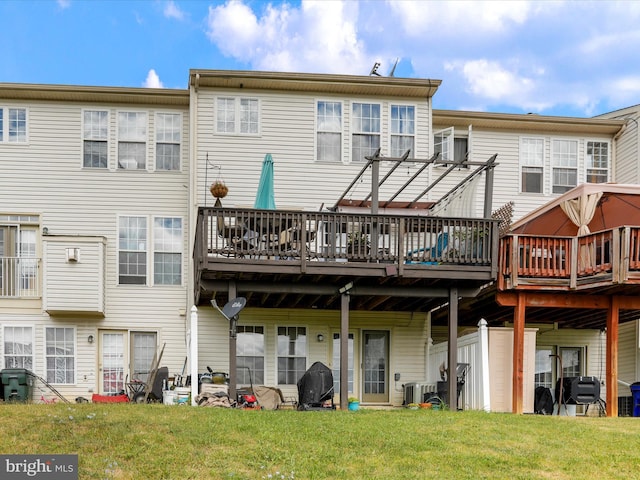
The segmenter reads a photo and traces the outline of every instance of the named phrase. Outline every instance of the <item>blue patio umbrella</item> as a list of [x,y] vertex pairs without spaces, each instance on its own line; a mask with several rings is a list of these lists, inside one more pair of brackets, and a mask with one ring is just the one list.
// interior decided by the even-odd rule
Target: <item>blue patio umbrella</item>
[[255,201],[254,208],[259,209],[269,209],[276,210],[274,188],[274,172],[272,154],[266,154],[262,165],[262,170],[259,183]]

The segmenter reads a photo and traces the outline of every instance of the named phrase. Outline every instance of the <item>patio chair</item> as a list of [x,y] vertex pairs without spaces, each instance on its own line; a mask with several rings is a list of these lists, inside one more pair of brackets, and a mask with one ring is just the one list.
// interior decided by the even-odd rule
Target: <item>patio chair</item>
[[308,221],[304,231],[303,230],[302,226],[296,225],[280,232],[279,239],[279,249],[283,254],[284,257],[299,258],[301,255],[303,241],[306,247],[306,258],[308,259],[317,258],[317,253],[311,250],[311,243],[316,239],[316,231],[312,223]]
[[[219,213],[216,217],[216,223],[217,233],[224,245],[220,254],[227,257],[244,257],[245,253],[249,251],[253,246],[244,238],[246,231],[244,226],[234,221],[236,219],[226,218]],[[222,208],[222,205],[219,198],[217,198],[214,207]]]
[[407,253],[407,259],[405,263],[410,264],[437,265],[441,262],[437,259],[441,259],[444,251],[448,245],[449,236],[448,232],[441,232],[437,235],[436,244],[435,246],[413,250]]

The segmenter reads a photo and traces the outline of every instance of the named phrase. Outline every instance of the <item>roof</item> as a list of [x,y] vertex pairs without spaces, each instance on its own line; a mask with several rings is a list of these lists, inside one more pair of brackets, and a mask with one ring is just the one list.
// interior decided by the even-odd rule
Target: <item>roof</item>
[[596,213],[588,225],[591,232],[627,225],[638,225],[640,209],[640,185],[609,183],[584,183],[572,189],[531,212],[512,224],[510,229],[511,233],[561,236],[562,235],[573,236],[577,235],[577,228],[559,206],[565,201],[579,198],[583,195],[589,195],[595,193],[602,193],[602,197],[598,203]]
[[0,83],[0,98],[12,100],[29,101],[35,100],[46,101],[77,102],[134,104],[155,105],[165,105],[189,107],[189,90],[173,89],[115,87],[64,85],[36,84],[6,83]]
[[331,94],[385,96],[413,98],[428,98],[433,96],[442,80],[389,77],[328,74],[250,71],[207,70],[191,69],[189,79],[189,85],[197,89],[201,87],[245,89],[303,92],[313,92]]
[[571,133],[610,136],[616,134],[625,124],[624,120],[598,118],[585,118],[548,116],[533,114],[518,114],[492,113],[467,111],[441,110],[433,109],[433,125],[460,127],[466,129],[470,125],[476,128],[483,128],[495,130],[507,130],[512,131],[516,130],[538,132],[547,132],[551,133],[560,132],[564,134]]

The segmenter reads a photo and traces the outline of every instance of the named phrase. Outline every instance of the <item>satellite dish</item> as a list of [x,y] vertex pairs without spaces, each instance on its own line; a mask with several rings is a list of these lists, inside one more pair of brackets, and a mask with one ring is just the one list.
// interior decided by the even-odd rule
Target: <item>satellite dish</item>
[[246,303],[246,298],[242,297],[238,297],[231,300],[223,307],[222,312],[227,319],[231,319],[237,316],[241,310],[245,307]]

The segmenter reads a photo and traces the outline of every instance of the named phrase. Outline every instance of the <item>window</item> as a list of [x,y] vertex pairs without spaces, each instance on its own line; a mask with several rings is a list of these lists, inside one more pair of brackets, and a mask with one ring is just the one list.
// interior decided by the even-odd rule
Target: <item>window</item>
[[83,116],[83,166],[89,168],[108,168],[108,111],[92,111],[86,110]]
[[48,383],[63,384],[75,384],[75,333],[74,328],[58,328],[48,327],[45,329],[46,353],[46,378]]
[[154,332],[131,332],[131,354],[133,369],[132,374],[132,378],[143,382],[147,382],[150,372],[152,368],[154,359],[157,354],[157,334]]
[[156,170],[180,170],[181,129],[181,114],[158,113],[156,117]]
[[577,141],[573,140],[553,140],[552,145],[553,188],[553,193],[564,193],[577,185]]
[[559,347],[562,369],[562,377],[574,377],[583,375],[582,360],[582,348],[578,347]]
[[521,138],[520,143],[521,186],[521,192],[526,193],[543,193],[543,181],[544,149],[544,140],[540,138]]
[[257,99],[228,97],[219,97],[216,102],[217,109],[216,114],[216,133],[245,134],[259,134],[259,103]]
[[318,161],[328,161],[337,162],[342,160],[342,102],[318,101],[317,106],[317,149],[316,153]]
[[5,326],[3,334],[4,344],[4,368],[21,368],[33,370],[33,331],[32,327],[17,327]]
[[296,385],[298,380],[306,372],[306,352],[307,346],[306,331],[306,327],[278,327],[277,332],[277,368],[278,384],[285,385]]
[[147,112],[120,112],[118,115],[118,168],[123,169],[146,169],[146,164],[147,119]]
[[540,386],[552,389],[554,388],[552,362],[555,362],[555,358],[551,357],[554,351],[552,347],[536,347],[534,387]]
[[[332,346],[333,351],[332,356],[333,369],[332,370],[334,390],[336,393],[340,394],[340,333],[333,333]],[[354,333],[348,333],[348,370],[347,374],[348,380],[348,395],[354,392]]]
[[440,153],[440,157],[439,160],[461,163],[467,158],[468,148],[468,137],[458,136],[457,138],[454,134],[454,128],[452,127],[434,133],[434,153]]
[[237,361],[237,383],[244,385],[256,384],[263,385],[265,376],[264,373],[265,360],[264,362],[265,348],[264,326],[237,326],[237,351],[236,355]]
[[118,255],[119,261],[119,284],[131,284],[146,285],[147,265],[147,219],[144,217],[121,217],[119,220],[119,251]]
[[381,130],[380,109],[380,104],[353,103],[352,108],[352,161],[357,162],[364,162],[366,156],[373,155],[380,146],[380,134]]
[[608,142],[587,141],[586,181],[592,183],[606,183],[608,180],[609,156],[609,146]]
[[182,218],[162,217],[154,218],[154,284],[159,285],[181,285],[182,281],[182,251],[183,247]]
[[21,143],[27,143],[27,110],[24,108],[4,108],[0,107],[0,142]]
[[[37,297],[39,293],[39,281],[38,276],[39,260],[36,256],[36,250],[37,226],[29,225],[38,222],[38,217],[23,215],[5,215],[0,217],[0,296],[5,297]],[[1,222],[16,222],[7,224]]]
[[393,157],[401,157],[407,150],[411,150],[414,154],[415,136],[415,107],[404,105],[391,105],[391,142],[390,155]]

